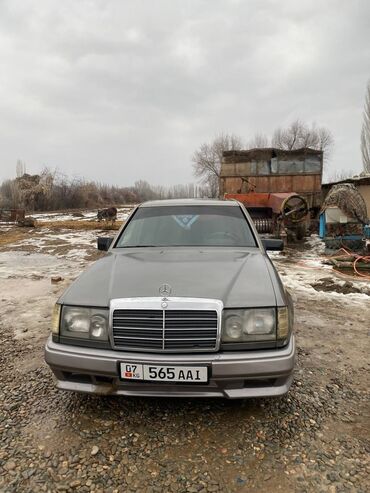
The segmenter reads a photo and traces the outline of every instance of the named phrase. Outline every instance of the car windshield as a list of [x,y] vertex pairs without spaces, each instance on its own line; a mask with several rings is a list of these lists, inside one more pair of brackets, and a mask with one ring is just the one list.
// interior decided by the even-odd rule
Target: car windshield
[[116,246],[120,248],[137,247],[199,246],[256,247],[256,242],[247,220],[239,206],[202,205],[186,205],[184,206],[161,206],[139,207],[122,233]]

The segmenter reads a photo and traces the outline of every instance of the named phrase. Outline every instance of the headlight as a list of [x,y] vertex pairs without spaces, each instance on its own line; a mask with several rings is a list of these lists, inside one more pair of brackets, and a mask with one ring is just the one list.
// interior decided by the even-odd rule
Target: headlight
[[231,343],[276,340],[276,308],[264,308],[262,309],[249,309],[241,310],[225,309],[223,315],[222,342]]
[[108,341],[108,309],[102,309],[81,307],[63,306],[62,310],[60,328],[60,336],[83,339]]
[[231,315],[225,319],[225,328],[226,336],[231,340],[239,339],[242,335],[243,328],[241,316],[240,318],[238,315]]

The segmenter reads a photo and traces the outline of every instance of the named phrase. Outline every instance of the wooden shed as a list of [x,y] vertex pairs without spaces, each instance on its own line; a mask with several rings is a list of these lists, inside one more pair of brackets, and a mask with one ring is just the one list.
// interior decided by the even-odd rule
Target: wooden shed
[[321,205],[321,187],[323,163],[323,152],[309,148],[305,148],[293,150],[284,150],[273,148],[255,149],[224,152],[219,182],[220,198],[222,198],[227,194],[245,194],[250,192],[263,193],[270,193],[293,192],[305,197],[311,210],[318,212]]

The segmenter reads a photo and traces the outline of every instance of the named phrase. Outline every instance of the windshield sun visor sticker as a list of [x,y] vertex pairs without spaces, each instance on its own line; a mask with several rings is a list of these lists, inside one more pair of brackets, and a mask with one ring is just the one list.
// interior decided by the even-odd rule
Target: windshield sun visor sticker
[[190,230],[192,225],[195,223],[199,216],[200,215],[173,215],[172,217],[181,227],[185,229]]

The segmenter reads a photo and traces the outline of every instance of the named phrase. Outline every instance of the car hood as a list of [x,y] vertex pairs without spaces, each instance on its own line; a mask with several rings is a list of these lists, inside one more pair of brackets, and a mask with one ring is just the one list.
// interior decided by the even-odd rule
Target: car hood
[[109,306],[110,299],[141,297],[159,297],[159,286],[165,283],[171,286],[171,297],[184,297],[218,299],[222,301],[225,307],[249,307],[276,306],[275,290],[278,283],[271,281],[276,275],[265,254],[256,248],[235,250],[228,248],[207,249],[181,248],[169,248],[114,250],[96,262],[80,275],[60,298],[60,303],[88,306]]

